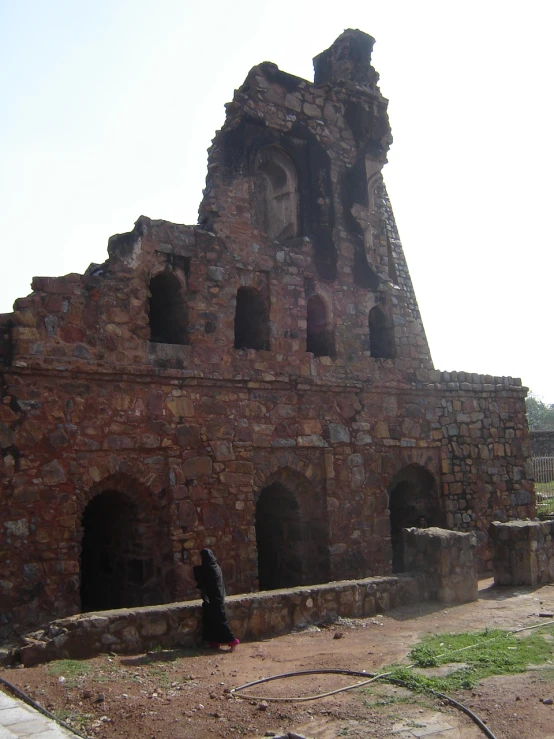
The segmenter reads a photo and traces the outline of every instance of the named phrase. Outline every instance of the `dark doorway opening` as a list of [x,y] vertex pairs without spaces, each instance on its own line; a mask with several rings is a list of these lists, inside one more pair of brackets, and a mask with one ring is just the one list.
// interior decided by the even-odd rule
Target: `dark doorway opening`
[[257,350],[269,350],[269,314],[267,302],[259,291],[253,288],[242,287],[237,291],[235,322],[235,336],[234,349],[250,348]]
[[181,284],[177,276],[169,271],[165,271],[152,278],[149,287],[151,295],[149,302],[150,341],[156,343],[179,344],[188,344],[188,318],[187,307],[183,297]]
[[313,353],[315,357],[326,356],[333,357],[335,353],[334,340],[332,332],[328,322],[326,307],[322,299],[318,295],[314,295],[309,298],[307,305],[307,342],[306,351]]
[[375,306],[369,313],[368,321],[370,353],[371,357],[380,358],[393,358],[395,353],[394,350],[394,335],[392,327],[385,313],[379,306]]
[[394,478],[389,488],[389,503],[392,556],[392,570],[396,573],[404,571],[404,549],[402,529],[417,526],[419,518],[424,516],[427,526],[443,526],[443,518],[439,503],[438,491],[435,479],[432,473],[423,466],[416,464],[412,464],[402,469]]
[[302,536],[298,503],[293,494],[279,483],[275,483],[262,491],[256,510],[256,536],[258,548],[258,576],[260,589],[265,590],[291,587],[303,583],[303,572],[300,548]]
[[153,557],[153,531],[141,519],[139,509],[126,494],[111,489],[95,496],[85,509],[82,520],[83,534],[81,560],[81,611],[87,611],[139,606],[163,601],[159,580],[159,574]]
[[256,536],[258,552],[258,574],[260,590],[266,590],[291,587],[328,581],[330,571],[328,541],[328,523],[326,517],[320,514],[320,507],[307,481],[299,480],[297,485],[285,485],[279,482],[272,483],[261,492],[256,508]]

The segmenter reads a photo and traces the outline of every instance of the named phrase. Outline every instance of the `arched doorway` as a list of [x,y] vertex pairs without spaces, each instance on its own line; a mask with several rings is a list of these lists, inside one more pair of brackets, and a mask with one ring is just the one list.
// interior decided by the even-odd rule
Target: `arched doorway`
[[159,547],[156,524],[150,516],[146,517],[128,495],[116,490],[106,490],[93,498],[85,509],[82,520],[83,535],[81,557],[81,611],[86,611],[138,606],[164,602],[160,565]]
[[397,572],[404,572],[404,550],[402,529],[417,526],[419,517],[423,516],[429,526],[443,526],[443,517],[440,509],[437,485],[433,474],[423,466],[416,464],[412,464],[403,468],[394,478],[389,488],[389,500],[390,528],[392,552],[392,571]]
[[277,589],[329,581],[328,521],[310,483],[299,476],[299,480],[291,479],[273,482],[262,490],[256,506],[256,536],[258,552],[258,575],[260,590]]

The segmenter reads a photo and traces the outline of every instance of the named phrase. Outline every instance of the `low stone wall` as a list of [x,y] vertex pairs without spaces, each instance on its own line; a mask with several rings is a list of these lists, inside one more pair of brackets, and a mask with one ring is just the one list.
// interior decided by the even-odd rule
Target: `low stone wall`
[[404,542],[404,562],[405,572],[423,573],[431,598],[446,603],[459,603],[477,600],[478,584],[477,542],[475,534],[458,532],[432,527],[427,529],[412,528],[403,530]]
[[535,586],[554,582],[554,521],[532,521],[516,520],[505,523],[493,522],[490,528],[490,534],[493,547],[493,566],[495,583],[499,585],[526,585]]
[[[227,611],[233,632],[242,640],[253,640],[285,633],[308,625],[334,621],[339,617],[363,618],[395,607],[430,599],[430,591],[423,576],[413,575],[377,577],[281,590],[231,596],[227,597]],[[137,653],[157,647],[170,648],[193,646],[201,639],[201,600],[163,605],[82,614],[55,621],[46,628],[25,637],[23,646],[13,651],[12,657],[28,666],[57,659],[76,658],[88,658],[104,652]]]

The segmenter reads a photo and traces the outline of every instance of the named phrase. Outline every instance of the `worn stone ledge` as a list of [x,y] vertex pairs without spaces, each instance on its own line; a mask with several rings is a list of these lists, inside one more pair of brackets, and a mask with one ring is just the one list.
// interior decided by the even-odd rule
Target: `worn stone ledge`
[[[234,633],[242,640],[253,640],[282,634],[314,624],[331,622],[340,617],[362,618],[397,607],[430,599],[430,590],[423,575],[405,575],[336,582],[288,589],[229,596],[227,600],[227,613]],[[24,637],[22,646],[12,650],[11,658],[28,666],[59,659],[84,659],[106,652],[125,653],[139,653],[158,646],[169,648],[192,646],[201,639],[201,600],[161,605],[81,614],[54,621],[45,628]]]
[[[419,379],[423,377],[445,374],[435,370],[417,371],[418,381],[382,381],[377,367],[369,363],[358,370],[342,373],[346,366],[337,364],[336,371],[323,371],[310,378],[281,369],[286,363],[266,359],[262,368],[254,371],[248,361],[235,363],[232,371],[223,373],[219,363],[217,371],[210,372],[191,361],[187,368],[181,369],[156,367],[149,364],[119,364],[107,362],[77,360],[71,357],[55,357],[18,354],[14,359],[12,368],[3,368],[6,374],[53,376],[64,382],[69,375],[81,378],[108,381],[150,383],[153,378],[183,385],[214,386],[237,386],[252,387],[251,383],[256,382],[256,387],[272,389],[296,387],[328,392],[341,393],[346,391],[358,392],[369,384],[375,392],[389,392],[394,389],[425,395],[438,392],[448,395],[462,396],[466,393],[478,393],[483,396],[520,397],[527,393],[527,388],[522,387],[520,379],[497,377],[493,386],[475,380],[466,380],[462,382],[452,382],[445,379],[431,381]],[[157,353],[179,354],[186,350],[190,354],[192,348],[188,346],[165,349],[166,345],[158,345]],[[151,355],[145,353],[145,360]],[[311,364],[304,357],[304,363]]]

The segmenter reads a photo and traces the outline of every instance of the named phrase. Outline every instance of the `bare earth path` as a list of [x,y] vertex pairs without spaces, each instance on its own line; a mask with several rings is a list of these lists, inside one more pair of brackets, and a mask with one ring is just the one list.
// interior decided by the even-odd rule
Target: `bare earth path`
[[[358,690],[315,701],[293,704],[231,698],[228,689],[262,677],[291,671],[324,668],[341,668],[373,672],[392,662],[405,660],[412,645],[424,634],[476,630],[486,627],[513,629],[539,622],[538,612],[554,612],[554,585],[534,590],[491,587],[493,581],[482,581],[479,602],[445,609],[432,604],[397,609],[379,617],[341,623],[260,642],[244,643],[234,652],[158,652],[136,656],[106,655],[74,665],[54,663],[33,668],[0,670],[0,674],[89,736],[146,739],[206,739],[210,737],[259,737],[291,731],[318,739],[374,737],[447,737],[451,739],[472,739],[484,736],[466,716],[440,702],[414,695],[402,689],[383,685],[364,691]],[[499,739],[554,739],[554,706],[541,701],[554,697],[554,663],[542,669],[534,669],[522,675],[497,677],[486,680],[474,691],[456,695],[484,720]],[[256,688],[256,696],[309,695],[356,682],[339,676],[315,676],[270,683]]]

